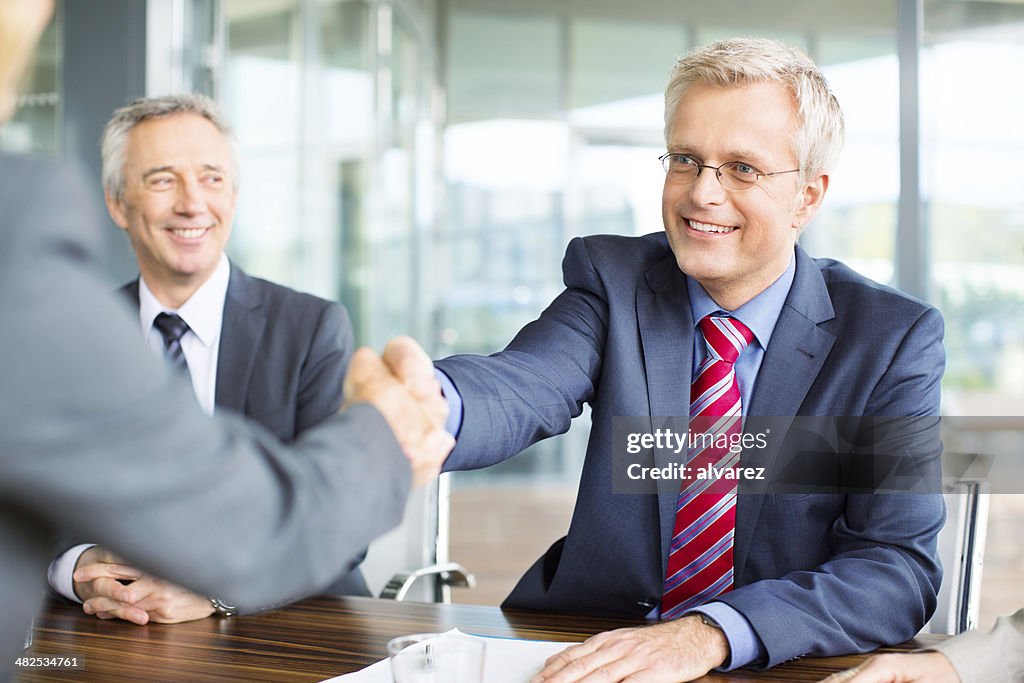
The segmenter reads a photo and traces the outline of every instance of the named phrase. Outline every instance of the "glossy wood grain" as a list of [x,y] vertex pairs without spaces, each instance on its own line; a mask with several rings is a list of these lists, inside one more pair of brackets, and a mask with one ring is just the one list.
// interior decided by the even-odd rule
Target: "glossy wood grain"
[[[84,668],[76,670],[20,670],[18,681],[317,681],[360,669],[384,657],[386,641],[401,634],[441,631],[456,627],[475,634],[573,642],[605,630],[634,624],[626,621],[500,610],[493,607],[399,603],[363,598],[331,598],[319,597],[271,612],[227,619],[212,618],[184,624],[137,626],[123,622],[104,621],[82,614],[79,606],[53,602],[37,620],[33,647],[24,654],[37,657],[58,655],[84,657]],[[818,681],[827,674],[858,663],[862,655],[824,659],[802,659],[765,672],[744,671],[706,676],[703,681]],[[935,641],[927,639],[904,645],[902,649]]]

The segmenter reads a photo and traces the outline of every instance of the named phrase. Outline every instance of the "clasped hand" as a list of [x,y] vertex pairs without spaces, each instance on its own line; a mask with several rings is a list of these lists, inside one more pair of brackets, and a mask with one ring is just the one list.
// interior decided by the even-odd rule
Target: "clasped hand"
[[214,609],[209,599],[169,582],[147,574],[123,562],[120,558],[104,548],[94,546],[83,553],[78,560],[74,574],[74,590],[83,601],[83,611],[103,619],[121,619],[140,625],[151,623],[177,623],[204,618],[212,614]]
[[454,439],[443,429],[448,413],[448,407],[435,374],[432,361],[417,343],[409,337],[399,336],[388,342],[381,357],[366,347],[357,350],[353,356],[344,383],[345,405],[360,401],[370,403],[383,415],[412,467],[414,487],[423,485],[437,476],[444,461],[454,445]]

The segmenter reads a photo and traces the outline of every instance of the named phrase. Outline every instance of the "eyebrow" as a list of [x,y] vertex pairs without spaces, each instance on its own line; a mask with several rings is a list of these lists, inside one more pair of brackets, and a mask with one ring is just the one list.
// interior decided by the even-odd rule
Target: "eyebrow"
[[[748,161],[759,168],[768,162],[766,159],[758,153],[748,149],[739,148],[735,148],[726,153],[724,159],[720,160],[723,163],[742,160]],[[668,147],[668,152],[676,154],[685,154],[689,156],[693,156],[705,162],[707,158],[685,145],[673,145]]]
[[[166,172],[174,172],[174,167],[170,165],[166,165],[162,166],[154,167],[145,171],[142,176],[143,180],[155,174]],[[202,170],[210,170],[222,173],[225,172],[224,168],[216,164],[207,163],[202,166]]]

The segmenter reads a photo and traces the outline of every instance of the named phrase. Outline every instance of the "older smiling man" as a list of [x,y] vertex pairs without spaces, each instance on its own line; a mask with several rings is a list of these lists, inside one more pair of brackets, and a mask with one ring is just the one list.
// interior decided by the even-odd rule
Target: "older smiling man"
[[[251,277],[229,262],[224,252],[231,234],[240,181],[238,154],[231,128],[215,104],[199,94],[137,99],[115,113],[106,126],[103,141],[103,181],[109,214],[130,239],[141,275],[122,291],[138,312],[141,330],[151,346],[189,374],[199,404],[207,413],[230,411],[248,415],[287,443],[336,412],[342,401],[342,381],[354,346],[350,321],[343,306]],[[67,550],[50,566],[50,586],[69,599],[83,602],[86,613],[128,620],[135,623],[188,621],[231,611],[230,606],[125,566],[104,548],[83,543]],[[326,591],[341,594],[370,594],[357,567],[340,578]]]

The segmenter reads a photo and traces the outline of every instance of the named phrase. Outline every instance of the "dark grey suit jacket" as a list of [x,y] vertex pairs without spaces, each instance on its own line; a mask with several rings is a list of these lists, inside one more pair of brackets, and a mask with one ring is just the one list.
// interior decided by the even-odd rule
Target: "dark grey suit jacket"
[[0,156],[0,379],[0,679],[21,651],[25,629],[44,595],[45,571],[59,529],[105,544],[141,568],[205,594],[218,595],[248,611],[308,595],[331,582],[373,538],[399,523],[411,480],[408,464],[382,416],[369,405],[357,405],[302,433],[292,446],[284,446],[265,428],[234,415],[204,416],[189,385],[140,342],[137,319],[101,276],[96,257],[99,224],[90,191],[79,176],[55,164]]
[[[252,277],[232,263],[224,308],[216,382],[215,403],[218,411],[231,410],[263,424],[283,442],[290,443],[302,432],[337,412],[343,400],[343,380],[354,346],[352,329],[346,310],[341,305],[264,280]],[[325,592],[342,595],[371,595],[361,572],[356,568],[332,584]],[[139,286],[137,279],[120,289],[136,308],[139,304]]]
[[[613,417],[624,416],[688,416],[694,328],[685,279],[662,233],[640,237],[594,236],[572,240],[563,263],[566,290],[502,352],[489,357],[457,356],[435,364],[452,379],[463,399],[464,420],[446,469],[468,469],[500,462],[542,438],[566,431],[585,403],[591,404],[593,425],[571,527],[524,576],[503,605],[510,607],[645,617],[661,599],[679,483],[667,479],[654,496],[613,491]],[[747,619],[766,649],[768,666],[801,655],[836,655],[906,641],[922,627],[934,609],[941,576],[935,538],[945,519],[941,495],[752,494],[742,482],[736,508],[735,590],[719,597]],[[925,416],[924,423],[937,425],[940,381],[944,365],[943,324],[939,311],[861,276],[836,261],[812,259],[797,246],[795,277],[762,362],[746,416]],[[937,476],[942,445],[935,430],[922,435],[921,466]],[[779,452],[745,450],[741,458],[747,466],[775,467]]]

